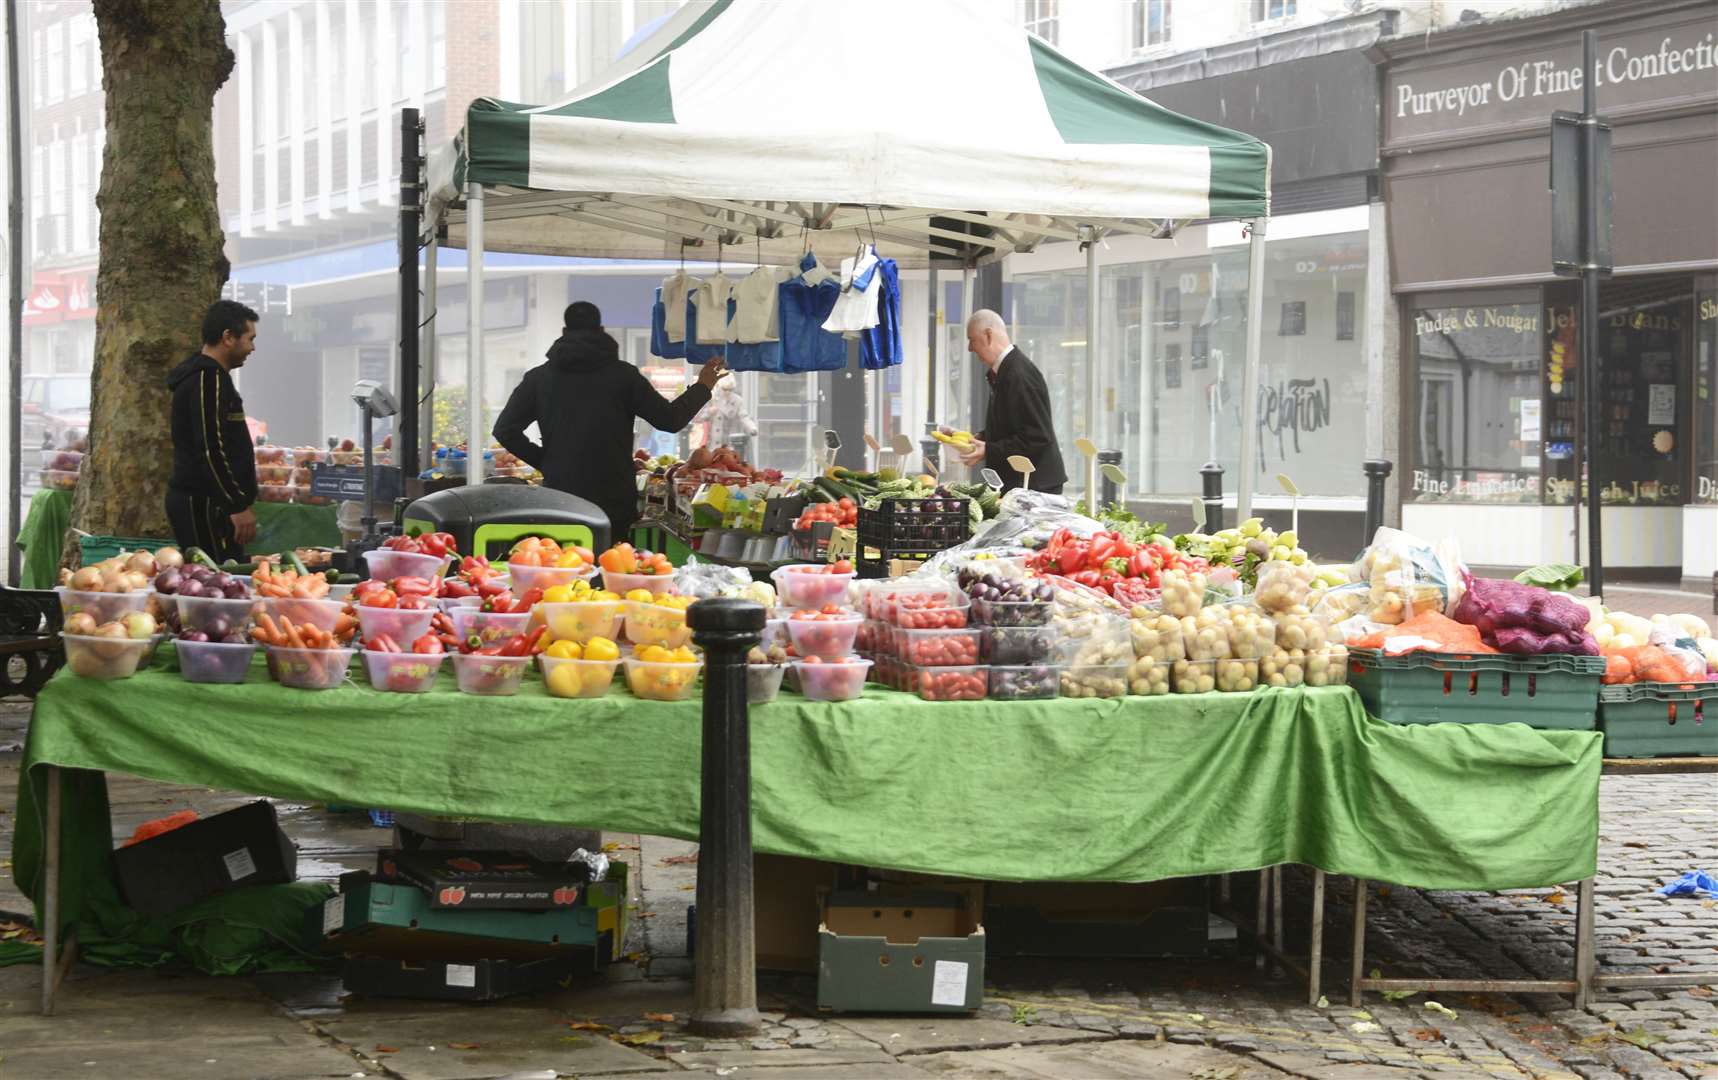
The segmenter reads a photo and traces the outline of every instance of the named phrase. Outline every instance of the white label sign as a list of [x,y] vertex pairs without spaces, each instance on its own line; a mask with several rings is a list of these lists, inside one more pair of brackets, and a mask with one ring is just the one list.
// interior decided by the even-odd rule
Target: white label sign
[[475,988],[476,982],[476,967],[470,965],[448,964],[446,968],[446,985],[467,988]]
[[959,1007],[965,1004],[967,994],[968,964],[964,962],[938,961],[934,965],[933,986],[931,999],[932,1004]]
[[222,857],[230,880],[236,882],[253,875],[257,872],[255,863],[247,848],[241,848]]
[[1649,384],[1649,408],[1648,425],[1675,425],[1676,391],[1676,384]]
[[1541,399],[1522,399],[1520,413],[1521,441],[1525,443],[1537,443],[1541,437]]
[[327,900],[324,905],[322,924],[322,929],[324,936],[333,933],[343,928],[344,918],[344,906],[345,898],[343,894],[334,896]]

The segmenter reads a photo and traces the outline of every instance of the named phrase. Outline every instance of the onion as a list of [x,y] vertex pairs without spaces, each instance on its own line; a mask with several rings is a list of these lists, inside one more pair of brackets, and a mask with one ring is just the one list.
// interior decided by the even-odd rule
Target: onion
[[167,546],[159,549],[153,554],[158,567],[165,568],[174,568],[181,567],[184,563],[183,554],[175,547]]
[[193,577],[186,577],[181,582],[177,590],[178,596],[193,597],[199,597],[204,595],[204,588],[200,581]]
[[169,594],[173,594],[178,591],[182,580],[182,572],[176,568],[169,568],[161,571],[155,578],[155,587],[158,592]]
[[66,617],[62,632],[76,636],[86,636],[93,635],[97,625],[94,616],[87,612],[78,612]]
[[81,591],[100,591],[103,579],[101,571],[92,565],[81,568],[73,573],[70,580],[70,589]]
[[210,640],[209,636],[205,631],[197,630],[185,630],[179,636],[179,640],[195,642],[206,642]]
[[217,615],[204,620],[204,631],[211,637],[221,637],[231,631],[230,621],[224,616]]
[[223,595],[228,599],[247,599],[250,595],[244,582],[235,579],[223,589]]
[[145,574],[153,576],[158,570],[154,556],[147,552],[140,551],[133,554],[125,561],[126,570]]

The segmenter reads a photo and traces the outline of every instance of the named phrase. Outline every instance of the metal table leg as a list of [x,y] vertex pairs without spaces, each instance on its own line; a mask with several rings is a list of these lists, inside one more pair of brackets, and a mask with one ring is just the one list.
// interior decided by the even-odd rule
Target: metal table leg
[[1283,897],[1284,873],[1285,868],[1281,865],[1271,868],[1272,892],[1272,915],[1271,938],[1276,954],[1280,957],[1285,951]]
[[1315,1006],[1320,998],[1323,942],[1325,889],[1325,873],[1320,869],[1314,866],[1308,971],[1308,1003]]
[[1353,905],[1352,960],[1349,1002],[1351,1007],[1359,1008],[1363,991],[1361,985],[1364,974],[1365,922],[1367,898],[1367,884],[1365,880],[1356,878],[1355,883],[1355,896]]
[[62,785],[61,768],[47,764],[44,777],[47,787],[47,804],[44,847],[45,858],[42,915],[44,944],[42,974],[42,1016],[52,1015],[59,974],[59,894],[61,863],[60,841],[61,825]]
[[1575,971],[1576,988],[1574,1002],[1575,1010],[1585,1010],[1593,983],[1595,960],[1594,926],[1595,914],[1594,879],[1589,877],[1579,882],[1577,890]]

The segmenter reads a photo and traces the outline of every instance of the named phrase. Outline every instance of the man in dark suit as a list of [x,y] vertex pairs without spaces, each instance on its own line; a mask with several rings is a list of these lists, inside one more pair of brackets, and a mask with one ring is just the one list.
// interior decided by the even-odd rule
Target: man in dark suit
[[1031,475],[1031,489],[1060,495],[1067,478],[1054,429],[1048,387],[1040,370],[1010,341],[1005,323],[995,311],[984,309],[974,312],[966,325],[969,350],[984,364],[991,391],[984,429],[979,432],[972,450],[960,457],[963,462],[972,467],[989,466],[1002,477],[1005,491],[1022,487],[1022,475],[1008,464],[1008,457],[1021,454],[1031,460],[1036,469]]

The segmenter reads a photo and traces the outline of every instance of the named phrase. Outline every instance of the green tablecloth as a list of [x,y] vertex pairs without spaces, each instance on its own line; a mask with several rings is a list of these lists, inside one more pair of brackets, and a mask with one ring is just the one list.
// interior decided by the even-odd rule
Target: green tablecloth
[[[790,693],[752,710],[754,841],[759,851],[986,879],[1140,881],[1297,863],[1409,886],[1452,889],[1527,887],[1579,880],[1595,872],[1601,741],[1599,733],[1536,731],[1517,724],[1394,726],[1369,718],[1347,687],[1092,701],[930,703],[873,687],[855,703],[817,704]],[[533,673],[516,697],[487,699],[458,694],[449,671],[428,695],[382,694],[358,684],[316,693],[268,684],[259,658],[247,684],[198,686],[158,668],[114,684],[59,673],[37,700],[19,796],[14,874],[25,894],[41,896],[40,766],[46,763],[302,800],[695,838],[699,823],[700,704],[641,702],[619,684],[602,700],[549,698]],[[111,837],[102,772],[67,773],[64,904],[70,921],[91,891],[112,894],[106,866]]]
[[[26,518],[18,533],[17,543],[23,554],[20,588],[50,588],[57,582],[60,552],[65,534],[70,525],[72,491],[41,489],[32,497]],[[258,523],[257,537],[247,548],[250,553],[277,553],[290,548],[339,546],[341,541],[336,519],[337,507],[265,502],[258,502],[254,507]]]

